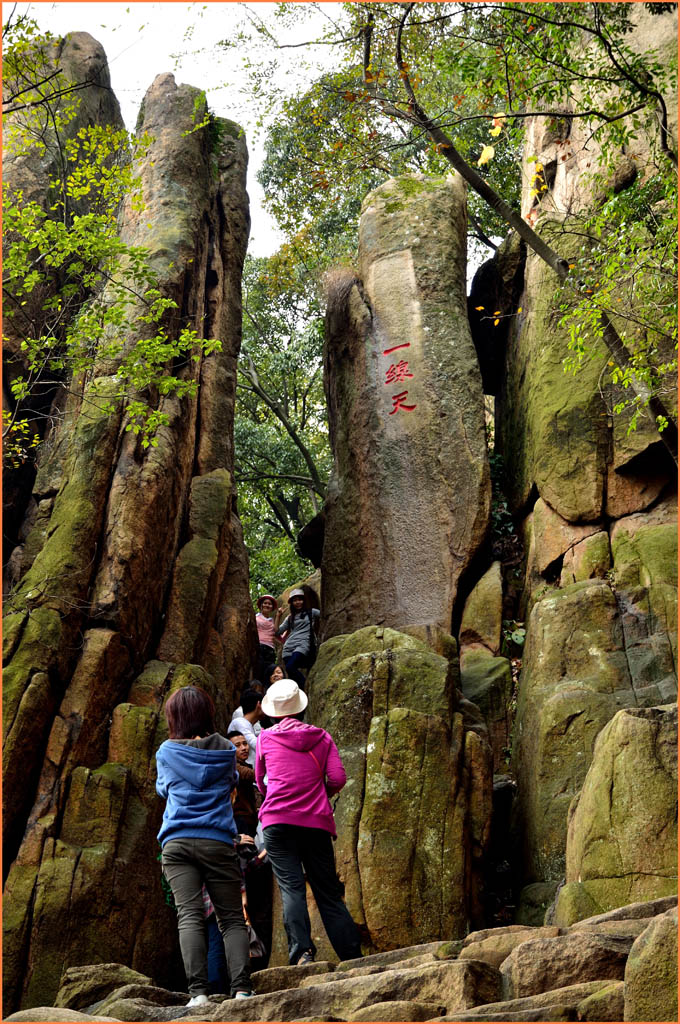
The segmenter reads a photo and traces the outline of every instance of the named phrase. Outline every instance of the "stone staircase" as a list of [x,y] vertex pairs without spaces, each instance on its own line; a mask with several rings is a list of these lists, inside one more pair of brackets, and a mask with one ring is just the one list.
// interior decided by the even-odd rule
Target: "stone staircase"
[[301,967],[274,967],[252,975],[257,996],[239,1002],[217,994],[200,1013],[186,1010],[187,994],[154,987],[151,979],[119,964],[100,964],[69,968],[63,977],[55,1007],[27,1008],[4,1019],[11,1021],[318,1021],[677,1021],[677,896],[643,903],[637,903],[579,922],[568,928],[546,925],[538,927],[515,925],[470,933],[465,940],[431,942],[334,964],[326,960]]

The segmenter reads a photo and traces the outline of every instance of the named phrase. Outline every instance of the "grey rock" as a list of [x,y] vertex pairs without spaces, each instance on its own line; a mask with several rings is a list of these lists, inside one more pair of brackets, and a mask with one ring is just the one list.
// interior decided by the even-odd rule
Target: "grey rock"
[[114,963],[99,963],[68,968],[62,976],[55,1002],[56,1007],[67,1007],[76,1010],[89,1006],[124,985],[136,984],[141,985],[151,985],[150,978],[122,964]]

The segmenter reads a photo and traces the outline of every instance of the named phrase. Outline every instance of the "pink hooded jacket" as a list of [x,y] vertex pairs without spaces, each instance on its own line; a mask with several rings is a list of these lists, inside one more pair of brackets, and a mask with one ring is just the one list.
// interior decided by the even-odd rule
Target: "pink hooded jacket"
[[[269,729],[264,730],[258,735],[255,768],[257,786],[265,796],[259,812],[262,825],[287,824],[323,829],[335,836],[336,830],[329,797],[340,791],[346,783],[346,774],[336,746],[329,733],[318,727],[303,723],[294,718],[285,718]],[[266,788],[264,782],[265,773],[267,777]]]

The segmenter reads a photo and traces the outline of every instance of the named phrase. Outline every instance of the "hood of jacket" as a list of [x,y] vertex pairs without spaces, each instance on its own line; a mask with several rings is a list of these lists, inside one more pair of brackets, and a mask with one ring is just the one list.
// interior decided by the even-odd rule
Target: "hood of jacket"
[[271,729],[262,731],[261,736],[276,737],[281,744],[292,750],[301,751],[307,751],[316,746],[326,734],[322,728],[301,722],[294,718],[285,718]]
[[209,789],[223,781],[232,779],[235,773],[236,757],[236,749],[231,742],[218,734],[196,740],[168,740],[161,746],[159,753],[170,771],[196,789]]

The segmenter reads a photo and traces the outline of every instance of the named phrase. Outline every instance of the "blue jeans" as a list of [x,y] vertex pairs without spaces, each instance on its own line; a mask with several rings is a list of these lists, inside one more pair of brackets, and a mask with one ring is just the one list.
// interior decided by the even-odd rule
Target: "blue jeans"
[[283,659],[285,664],[287,677],[294,680],[302,690],[304,689],[305,677],[299,669],[308,667],[308,654],[296,651],[290,655],[284,655]]
[[229,990],[229,984],[227,966],[224,945],[215,914],[213,912],[206,921],[208,942],[207,961],[208,980],[210,994],[226,994]]
[[275,824],[264,828],[265,844],[282,899],[284,925],[288,939],[289,963],[296,964],[301,955],[308,950],[315,952],[306,902],[305,874],[311,888],[329,939],[340,960],[354,959],[362,956],[359,932],[343,900],[343,889],[336,872],[332,838],[326,830],[286,824]]
[[192,838],[182,838],[166,842],[162,851],[162,869],[173,893],[177,909],[180,947],[190,995],[209,994],[206,933],[202,887],[204,882],[215,909],[219,929],[223,939],[230,977],[232,995],[238,990],[251,991],[249,941],[242,910],[241,893],[241,874],[237,854],[233,845],[215,840]]

